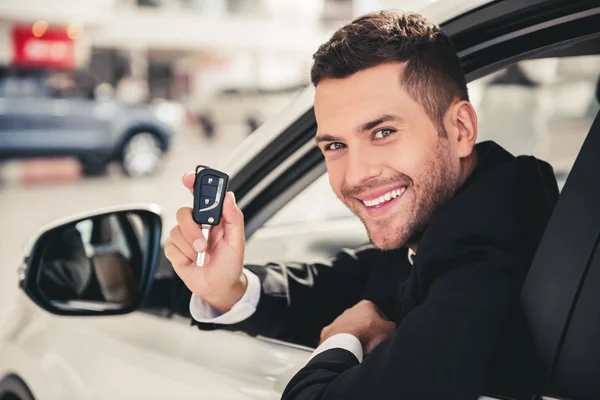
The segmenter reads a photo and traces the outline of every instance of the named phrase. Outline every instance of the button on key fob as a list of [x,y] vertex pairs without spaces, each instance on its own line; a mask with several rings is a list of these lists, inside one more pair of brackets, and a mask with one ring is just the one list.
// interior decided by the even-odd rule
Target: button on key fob
[[228,186],[228,175],[223,172],[199,165],[196,169],[196,176],[194,184],[194,197],[193,218],[196,223],[204,225],[218,225],[221,218],[223,203]]

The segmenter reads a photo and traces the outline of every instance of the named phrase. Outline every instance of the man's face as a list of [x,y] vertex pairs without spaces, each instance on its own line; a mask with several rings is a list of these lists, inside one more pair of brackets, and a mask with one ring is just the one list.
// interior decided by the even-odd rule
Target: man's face
[[434,212],[452,197],[459,184],[460,160],[450,140],[442,137],[422,106],[410,97],[399,83],[404,64],[390,63],[364,70],[344,79],[325,79],[317,85],[315,99],[315,110],[318,126],[317,141],[325,156],[331,186],[336,194],[363,222],[374,245],[382,249],[393,249],[414,241],[425,228]]

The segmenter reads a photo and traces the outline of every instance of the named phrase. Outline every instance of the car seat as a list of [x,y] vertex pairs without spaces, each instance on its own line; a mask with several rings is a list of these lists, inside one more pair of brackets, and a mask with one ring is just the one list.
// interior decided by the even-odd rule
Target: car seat
[[600,399],[600,255],[596,251],[600,242],[600,189],[596,177],[600,167],[600,113],[598,113],[570,173],[537,251],[522,290],[521,299],[527,323],[531,334],[536,355],[545,373],[544,381],[538,391],[538,398],[545,396],[560,399]]

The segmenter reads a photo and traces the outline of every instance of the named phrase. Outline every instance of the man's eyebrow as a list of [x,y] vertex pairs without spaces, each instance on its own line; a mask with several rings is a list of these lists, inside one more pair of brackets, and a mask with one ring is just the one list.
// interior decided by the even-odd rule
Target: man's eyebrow
[[385,122],[394,121],[400,121],[403,119],[398,116],[390,114],[386,114],[374,120],[368,122],[362,125],[357,131],[361,133],[372,129]]
[[334,142],[339,141],[342,139],[326,134],[318,134],[314,139],[317,144],[323,142]]
[[[398,116],[390,114],[386,114],[381,116],[374,120],[368,122],[362,125],[358,130],[359,133],[365,132],[370,130],[385,122],[394,121],[402,121],[402,118]],[[314,140],[318,144],[322,142],[335,142],[342,141],[342,139],[328,134],[317,134]]]

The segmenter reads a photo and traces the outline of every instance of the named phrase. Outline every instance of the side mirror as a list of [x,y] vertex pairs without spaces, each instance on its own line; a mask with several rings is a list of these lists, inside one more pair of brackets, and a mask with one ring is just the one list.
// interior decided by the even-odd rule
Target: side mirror
[[35,303],[51,313],[62,315],[113,315],[124,314],[134,311],[140,307],[149,291],[160,248],[161,220],[159,207],[154,205],[131,208],[124,207],[96,211],[53,224],[42,231],[35,240],[30,252],[25,258],[25,265],[20,286]]

